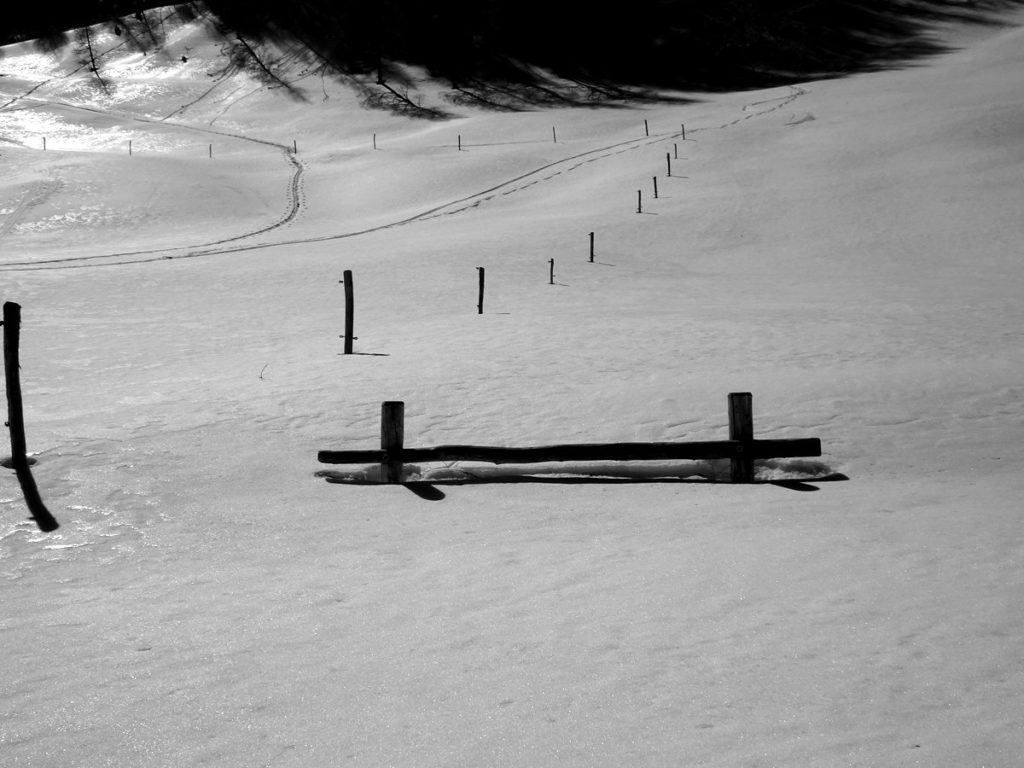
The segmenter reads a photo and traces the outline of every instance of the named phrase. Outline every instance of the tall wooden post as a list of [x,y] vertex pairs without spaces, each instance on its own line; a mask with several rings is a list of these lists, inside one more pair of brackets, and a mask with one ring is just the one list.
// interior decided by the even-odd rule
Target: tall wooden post
[[387,401],[382,404],[381,433],[381,448],[384,453],[384,459],[381,467],[382,475],[382,481],[386,483],[402,483],[404,479],[404,470],[402,458],[402,453],[404,446],[404,402],[398,401]]
[[[748,441],[753,439],[752,393],[732,393],[728,395],[729,409],[729,440]],[[750,482],[754,480],[753,458],[746,454],[748,447],[743,445],[744,451],[741,455],[731,459],[731,470],[730,477],[733,482]]]
[[353,278],[351,270],[346,270],[342,273],[344,277],[343,281],[345,296],[345,319],[344,354],[352,354],[353,350],[354,328],[354,287]]
[[19,341],[20,335],[20,305],[6,301],[3,306],[4,360],[11,448],[12,453],[11,464],[15,471],[28,508],[41,531],[48,532],[58,529],[59,524],[46,507],[41,498],[30,469],[26,451],[26,442],[20,381]]
[[477,267],[479,276],[478,305],[478,314],[483,314],[485,281],[485,271],[484,267]]

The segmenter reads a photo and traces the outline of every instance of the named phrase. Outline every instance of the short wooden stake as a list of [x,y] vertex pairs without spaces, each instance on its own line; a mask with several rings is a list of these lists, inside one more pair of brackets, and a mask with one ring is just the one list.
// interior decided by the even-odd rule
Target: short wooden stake
[[637,189],[637,214],[642,213],[642,191]]
[[[753,440],[753,430],[752,397],[751,393],[732,393],[728,395],[729,411],[729,440],[749,441]],[[731,458],[731,465],[730,478],[732,482],[751,482],[754,478],[753,458],[741,452],[741,456]],[[744,452],[747,447],[743,446]]]
[[386,483],[402,483],[404,479],[404,470],[402,456],[404,445],[404,402],[398,401],[387,401],[382,403],[381,432],[381,449],[385,453],[381,467],[381,480]]
[[458,136],[458,151],[462,151],[461,133]]
[[595,233],[590,231],[589,236],[589,260],[592,264],[594,261],[594,243]]
[[557,143],[557,136],[556,129],[553,125],[552,129],[553,143]]
[[672,173],[671,168],[671,157],[669,153],[666,153],[667,173],[667,177],[671,177]]
[[658,199],[658,193],[657,176],[652,177],[653,185],[654,199]]
[[686,135],[685,124],[681,124],[681,136],[682,140],[686,140]]
[[46,507],[40,496],[36,483],[31,473],[26,451],[26,441],[20,381],[19,347],[21,306],[12,302],[5,302],[3,306],[4,350],[4,361],[11,447],[11,465],[16,473],[28,508],[40,530],[47,532],[58,529],[59,524]]
[[555,261],[552,257],[549,261],[550,268],[549,273],[549,284],[552,285],[554,284],[554,265]]
[[478,271],[479,279],[478,302],[478,314],[483,314],[485,281],[485,271],[484,267],[477,267]]
[[649,136],[649,133],[648,120],[644,119],[645,131],[645,136]]
[[344,347],[344,354],[353,354],[353,342],[354,336],[353,332],[354,320],[354,283],[351,270],[345,270],[343,273],[343,279],[345,298],[345,324]]
[[675,159],[678,159],[678,144],[674,144],[674,149],[673,153]]

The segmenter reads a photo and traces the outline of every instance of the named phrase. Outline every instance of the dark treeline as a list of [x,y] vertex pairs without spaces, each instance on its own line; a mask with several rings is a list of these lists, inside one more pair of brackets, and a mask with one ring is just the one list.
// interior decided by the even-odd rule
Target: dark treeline
[[[1022,0],[862,0],[634,0],[628,3],[601,4],[579,0],[361,0],[208,0],[205,4],[222,22],[224,35],[306,48],[322,61],[348,73],[371,73],[385,79],[389,61],[423,65],[433,74],[458,84],[468,79],[528,79],[531,66],[545,67],[558,75],[590,83],[697,88],[728,88],[770,84],[874,68],[939,50],[926,34],[925,25],[936,20],[985,20],[989,14]],[[4,41],[58,37],[63,29],[116,20],[162,4],[140,0],[59,0],[38,6],[27,4],[4,12],[0,34]]]

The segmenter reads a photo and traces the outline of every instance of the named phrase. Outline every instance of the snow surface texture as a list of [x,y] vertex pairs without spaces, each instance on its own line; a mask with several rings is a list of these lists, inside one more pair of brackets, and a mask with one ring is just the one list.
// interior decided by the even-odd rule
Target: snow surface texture
[[[100,37],[108,95],[87,75],[20,45],[0,57],[0,262],[4,298],[23,305],[22,379],[34,476],[62,528],[43,535],[28,521],[13,471],[0,480],[3,673],[0,677],[0,760],[6,768],[96,766],[1018,766],[1024,763],[1024,526],[1021,521],[1024,288],[1024,33],[1017,25],[949,37],[965,46],[910,69],[641,107],[487,112],[460,106],[456,119],[427,122],[361,106],[357,89],[295,70],[300,99],[223,66],[218,48],[199,21],[171,33],[166,51],[141,56]],[[826,456],[758,465],[761,480],[800,480],[841,472],[848,482],[737,486],[680,481],[716,474],[714,466],[552,467],[535,482],[443,484],[442,479],[524,480],[522,469],[423,465],[413,471],[435,490],[359,484],[373,469],[317,465],[317,450],[376,447],[381,401],[406,401],[406,445],[724,439],[728,391],[753,391],[757,437],[821,437]],[[355,272],[357,353],[342,356],[343,269]],[[410,96],[441,105],[443,89],[421,81]],[[485,314],[476,315],[477,265],[487,267]]]

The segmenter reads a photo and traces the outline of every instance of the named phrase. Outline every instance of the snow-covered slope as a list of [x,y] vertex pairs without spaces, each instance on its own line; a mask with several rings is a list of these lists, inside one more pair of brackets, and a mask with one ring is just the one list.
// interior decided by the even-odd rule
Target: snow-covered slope
[[[1022,446],[1024,171],[1024,33],[1018,25],[949,38],[965,47],[905,70],[661,104],[493,113],[445,103],[442,89],[421,81],[410,94],[455,116],[429,122],[363,106],[365,92],[291,65],[293,94],[229,68],[201,21],[170,31],[165,51],[134,55],[101,37],[107,94],[85,73],[23,46],[5,48],[0,63],[0,263],[3,299],[23,305],[22,376],[35,477],[61,529],[42,535],[28,522],[13,472],[0,479],[0,586],[5,667],[0,686],[0,751],[5,766],[483,766],[1017,766],[1024,757]],[[821,437],[826,456],[760,465],[761,479],[806,479],[841,472],[848,481],[752,486],[649,481],[650,469],[629,466],[617,483],[582,465],[574,478],[437,486],[444,498],[430,501],[404,487],[330,483],[318,476],[317,450],[375,446],[382,400],[405,400],[407,445],[724,439],[728,391],[753,391],[759,437]],[[357,355],[342,355],[344,269],[355,273]],[[481,474],[484,468],[424,465],[412,471],[426,480]],[[675,464],[656,471],[679,479],[718,468]],[[486,314],[476,314],[478,265],[487,268]],[[516,467],[487,476],[522,481]]]

